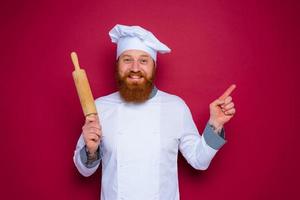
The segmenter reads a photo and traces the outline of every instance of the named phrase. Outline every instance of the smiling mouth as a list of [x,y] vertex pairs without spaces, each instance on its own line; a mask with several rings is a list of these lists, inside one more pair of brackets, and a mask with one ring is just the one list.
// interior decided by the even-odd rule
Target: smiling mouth
[[131,79],[138,80],[142,78],[143,78],[143,76],[137,75],[129,75],[128,77]]
[[139,80],[144,78],[143,74],[141,73],[129,73],[127,77],[128,79],[133,80]]

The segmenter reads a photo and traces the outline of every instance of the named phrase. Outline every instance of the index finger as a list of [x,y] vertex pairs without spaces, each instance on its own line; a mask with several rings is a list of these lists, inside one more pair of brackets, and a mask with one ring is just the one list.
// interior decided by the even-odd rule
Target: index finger
[[229,96],[236,87],[236,86],[237,85],[233,84],[219,97],[219,99],[223,99],[222,100]]

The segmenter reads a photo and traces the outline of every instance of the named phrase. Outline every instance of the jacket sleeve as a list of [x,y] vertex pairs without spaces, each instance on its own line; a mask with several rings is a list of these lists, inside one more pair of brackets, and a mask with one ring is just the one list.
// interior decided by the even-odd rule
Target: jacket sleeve
[[102,156],[100,146],[98,149],[97,154],[98,152],[97,158],[96,160],[90,161],[87,159],[86,149],[85,148],[85,143],[81,133],[81,135],[77,143],[73,158],[74,163],[78,170],[83,176],[87,177],[91,175],[96,171],[100,164],[101,158]]
[[179,148],[182,154],[187,161],[193,168],[201,170],[206,170],[208,167],[211,161],[217,152],[226,142],[224,138],[225,134],[223,129],[219,136],[219,134],[215,133],[210,125],[206,125],[204,132],[201,137],[198,131],[196,126],[192,118],[191,112],[186,105],[183,112],[182,127],[182,134],[179,139]]

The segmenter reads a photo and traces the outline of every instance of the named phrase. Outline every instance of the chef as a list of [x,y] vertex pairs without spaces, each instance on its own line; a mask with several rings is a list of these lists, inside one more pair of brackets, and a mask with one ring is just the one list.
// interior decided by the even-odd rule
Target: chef
[[236,85],[231,85],[221,96],[210,104],[210,117],[201,136],[195,125],[189,108],[180,97],[161,91],[154,85],[154,81],[157,64],[157,53],[169,53],[171,50],[157,39],[152,33],[138,26],[117,25],[109,32],[112,42],[117,44],[116,61],[116,80],[119,90],[109,95],[101,97],[95,100],[98,116],[92,115],[87,117],[77,144],[73,159],[78,171],[84,176],[90,176],[95,172],[101,163],[102,169],[101,200],[179,200],[177,160],[179,151],[193,168],[200,170],[207,169],[211,161],[219,149],[226,143],[223,126],[232,118],[235,113],[234,104],[230,95]]

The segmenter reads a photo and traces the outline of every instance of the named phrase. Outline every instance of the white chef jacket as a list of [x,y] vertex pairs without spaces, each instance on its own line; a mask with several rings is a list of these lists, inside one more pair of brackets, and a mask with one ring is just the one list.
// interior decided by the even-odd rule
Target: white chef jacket
[[[182,99],[174,95],[158,90],[155,96],[141,104],[127,103],[122,100],[118,92],[96,99],[96,105],[102,130],[103,136],[100,147],[100,158],[96,164],[90,166],[85,162],[86,158],[84,141],[81,134],[73,157],[76,167],[83,176],[90,176],[97,170],[101,159],[102,167],[102,177],[101,200],[179,200],[179,194],[177,167],[178,149],[190,165],[197,169],[204,170],[208,167],[212,159],[218,150],[226,141],[216,134],[207,126],[202,137],[198,132],[189,109]],[[212,144],[208,146],[208,141]]]

